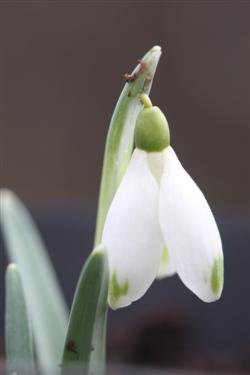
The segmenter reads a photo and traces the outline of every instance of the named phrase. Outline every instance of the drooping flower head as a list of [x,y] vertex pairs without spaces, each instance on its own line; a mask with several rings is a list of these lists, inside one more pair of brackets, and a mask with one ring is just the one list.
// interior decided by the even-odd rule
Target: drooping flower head
[[202,192],[182,166],[170,144],[169,126],[165,117],[159,108],[152,105],[148,97],[141,97],[144,107],[137,119],[135,130],[135,148],[126,172],[110,206],[104,227],[102,241],[106,248],[108,253],[110,272],[109,303],[111,308],[115,309],[126,306],[143,296],[154,280],[177,273],[184,284],[204,302],[211,302],[216,300],[220,297],[223,286],[223,255],[220,235],[212,212]]

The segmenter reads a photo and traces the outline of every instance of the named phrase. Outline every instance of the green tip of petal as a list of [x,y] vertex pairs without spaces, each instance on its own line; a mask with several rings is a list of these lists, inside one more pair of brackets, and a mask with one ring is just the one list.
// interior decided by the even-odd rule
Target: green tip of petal
[[111,303],[113,303],[111,302],[117,303],[122,296],[126,296],[128,294],[129,288],[129,283],[127,279],[123,284],[119,284],[116,272],[113,272],[110,280],[109,291],[109,299]]
[[135,141],[136,147],[143,150],[147,152],[159,152],[163,150],[170,145],[170,135],[168,123],[166,118],[162,112],[158,107],[154,106],[145,106],[143,110],[139,114],[137,118],[135,130]]
[[211,286],[212,292],[216,295],[220,295],[220,294],[222,290],[224,278],[224,272],[223,259],[224,258],[220,257],[216,259],[215,258],[213,265],[211,274],[211,278],[210,283],[211,281]]

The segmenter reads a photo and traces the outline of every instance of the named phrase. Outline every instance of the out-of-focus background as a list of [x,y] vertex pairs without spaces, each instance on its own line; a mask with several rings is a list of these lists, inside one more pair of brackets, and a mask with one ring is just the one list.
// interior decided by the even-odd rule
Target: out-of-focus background
[[[249,18],[250,4],[246,1],[132,1],[2,1],[0,3],[0,102],[1,112],[0,127],[0,186],[12,189],[26,204],[34,217],[48,248],[69,305],[71,301],[81,267],[92,248],[96,209],[105,138],[113,109],[124,83],[124,73],[129,73],[143,54],[155,44],[162,45],[163,52],[151,92],[152,101],[164,111],[169,121],[173,145],[184,166],[202,189],[211,205],[221,230],[225,257],[225,287],[221,300],[213,304],[204,304],[185,288],[177,277],[155,282],[144,298],[125,309],[110,313],[108,336],[108,358],[110,363],[118,362],[141,365],[206,370],[217,374],[221,372],[250,373],[250,249],[249,218],[250,193],[249,168],[250,133],[249,122]],[[1,243],[0,338],[3,345],[3,278],[6,261]]]

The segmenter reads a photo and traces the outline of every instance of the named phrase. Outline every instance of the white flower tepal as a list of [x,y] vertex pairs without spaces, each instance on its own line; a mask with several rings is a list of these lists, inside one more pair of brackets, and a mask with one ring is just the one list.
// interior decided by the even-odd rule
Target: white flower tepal
[[[161,257],[161,250],[163,246],[163,242],[160,229],[158,222],[158,205],[159,189],[147,162],[147,156],[146,152],[136,149],[133,154],[127,171],[115,196],[107,216],[103,234],[103,242],[107,249],[111,276],[110,297],[110,305],[115,308],[128,305],[133,301],[139,298],[143,295],[155,278],[158,271]],[[127,284],[127,293],[122,293],[123,289]],[[119,285],[121,290],[121,296],[119,294]]]
[[177,157],[173,149],[169,146],[164,152],[164,170],[162,175],[159,199],[159,221],[164,239],[169,249],[170,255],[179,276],[186,286],[205,302],[211,302],[217,299],[221,295],[222,281],[221,269],[217,271],[218,263],[223,259],[222,246],[218,229],[215,220],[208,204],[202,192],[182,166]]
[[214,217],[204,196],[193,180],[183,168],[171,146],[167,121],[161,111],[147,100],[146,106],[138,116],[135,132],[135,139],[136,147],[125,175],[116,193],[107,215],[104,227],[102,241],[106,248],[108,253],[110,272],[109,305],[114,309],[126,306],[143,296],[156,277],[170,276],[177,272],[183,283],[201,299],[206,302],[212,302],[220,297],[223,285],[223,256],[221,240]]

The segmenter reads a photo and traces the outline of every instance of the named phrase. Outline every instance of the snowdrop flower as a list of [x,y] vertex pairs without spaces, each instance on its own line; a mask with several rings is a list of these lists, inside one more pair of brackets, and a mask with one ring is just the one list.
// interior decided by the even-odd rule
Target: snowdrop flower
[[159,108],[152,105],[148,97],[144,95],[142,99],[144,106],[137,119],[135,130],[135,148],[126,172],[110,206],[104,227],[102,241],[106,248],[108,253],[110,271],[109,306],[114,309],[126,306],[143,296],[154,280],[177,273],[184,284],[204,302],[211,302],[217,300],[221,295],[223,284],[223,256],[221,240],[215,220],[208,204],[202,192],[182,166],[170,144],[169,128],[166,118]]

